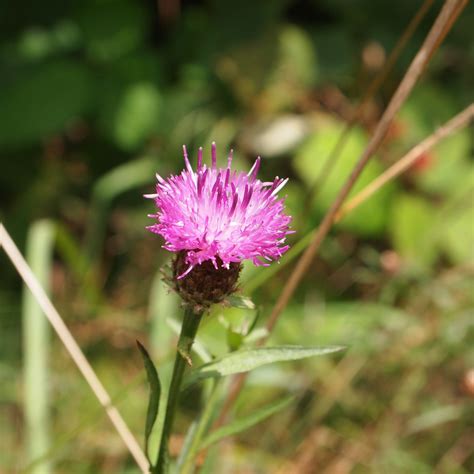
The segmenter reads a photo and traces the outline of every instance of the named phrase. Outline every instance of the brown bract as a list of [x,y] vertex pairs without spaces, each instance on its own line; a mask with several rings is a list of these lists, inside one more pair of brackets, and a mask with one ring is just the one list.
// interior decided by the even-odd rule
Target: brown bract
[[176,290],[184,301],[192,306],[195,312],[201,312],[207,310],[212,304],[221,302],[228,296],[236,291],[238,279],[242,266],[240,263],[230,263],[229,269],[222,267],[222,262],[217,256],[217,270],[213,263],[209,260],[195,266],[187,275],[178,280],[178,276],[183,274],[189,266],[185,259],[187,254],[184,252],[179,252],[173,262],[173,285]]

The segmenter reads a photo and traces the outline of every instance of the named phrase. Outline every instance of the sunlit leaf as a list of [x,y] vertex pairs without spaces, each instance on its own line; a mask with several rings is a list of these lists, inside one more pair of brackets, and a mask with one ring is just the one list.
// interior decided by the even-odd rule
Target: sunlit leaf
[[407,434],[413,434],[422,431],[432,429],[440,425],[458,420],[464,413],[462,405],[447,405],[432,409],[417,416],[408,422],[407,429]]
[[137,340],[137,345],[142,356],[150,388],[149,402],[147,412],[145,430],[145,452],[149,460],[148,451],[148,441],[153,429],[158,413],[161,390],[161,386],[157,371],[147,351],[141,343]]
[[434,263],[437,256],[436,242],[433,237],[433,230],[435,210],[429,202],[422,198],[417,196],[404,194],[397,197],[393,207],[390,222],[390,227],[393,244],[395,249],[401,256],[412,264],[418,266],[429,266]]
[[183,463],[186,458],[190,448],[198,426],[197,422],[193,422],[189,428],[187,432],[177,460],[176,464],[178,468],[182,467]]
[[[446,212],[440,215],[440,225],[442,229],[440,238],[442,247],[452,261],[461,264],[474,261],[474,207],[472,204],[474,201],[474,190],[471,188],[467,190],[463,190],[462,195],[458,194],[450,205],[449,213]],[[464,189],[467,183],[470,187],[474,181],[474,173],[471,169],[471,172],[466,175],[469,179],[464,181]]]
[[262,348],[245,349],[231,353],[215,361],[205,364],[191,372],[185,384],[187,386],[200,380],[211,377],[220,377],[250,371],[264,365],[277,362],[298,360],[310,357],[324,355],[342,350],[344,346],[295,346],[260,347]]
[[[316,132],[304,143],[295,157],[294,166],[301,180],[310,188],[317,184],[316,196],[313,204],[315,212],[324,213],[329,207],[345,182],[369,140],[363,130],[356,127],[352,130],[329,175],[321,183],[319,180],[326,163],[341,135],[344,123],[325,117],[318,123]],[[387,208],[392,189],[392,185],[387,185],[378,192],[376,199],[369,199],[341,221],[340,226],[362,235],[376,235],[382,232],[388,220]],[[353,189],[351,195],[355,194],[382,172],[382,167],[375,158],[368,163]]]
[[229,295],[225,300],[225,304],[227,304],[232,307],[244,309],[255,309],[255,305],[252,300],[248,297],[239,295]]
[[223,438],[237,434],[259,423],[274,414],[284,409],[294,400],[293,396],[283,398],[260,409],[250,415],[243,417],[239,417],[234,421],[223,427],[215,430],[203,440],[201,447],[203,449],[223,439]]

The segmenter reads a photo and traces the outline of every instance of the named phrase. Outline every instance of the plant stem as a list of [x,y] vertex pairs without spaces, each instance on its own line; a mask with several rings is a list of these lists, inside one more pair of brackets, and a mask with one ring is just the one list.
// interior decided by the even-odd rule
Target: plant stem
[[189,353],[197,332],[201,319],[202,313],[195,313],[191,308],[186,308],[177,347],[177,352],[174,364],[172,376],[169,389],[162,435],[156,464],[151,471],[154,474],[165,474],[168,461],[168,444],[173,425],[174,417],[179,396],[181,384],[186,366],[186,364],[190,364]]
[[75,363],[109,417],[112,423],[143,473],[147,472],[148,462],[140,446],[113,403],[108,393],[66,325],[49,298],[8,232],[0,221],[0,245],[4,250],[20,276],[33,295]]
[[219,399],[218,381],[214,381],[208,400],[206,402],[205,408],[198,422],[198,424],[187,453],[183,461],[182,466],[179,470],[179,474],[192,474],[195,466],[195,459],[200,447],[203,435],[209,426],[212,417],[215,412],[217,403]]
[[[342,187],[314,233],[310,243],[294,268],[277,300],[267,321],[268,336],[260,341],[258,345],[264,345],[267,339],[273,330],[281,314],[284,310],[317,254],[323,241],[331,229],[337,214],[363,171],[384,138],[396,114],[405,101],[426,67],[430,59],[462,10],[467,5],[467,0],[445,0],[444,4],[423,43],[413,60],[375,128],[370,140],[351,173]],[[229,411],[244,385],[247,376],[246,372],[235,376],[221,413],[215,424],[216,428],[224,423]]]
[[364,202],[387,183],[401,174],[416,162],[420,157],[434,146],[441,140],[447,137],[462,127],[467,125],[474,119],[474,102],[445,124],[437,129],[436,131],[414,147],[400,159],[397,161],[347,202],[338,212],[335,217],[335,221],[337,222],[359,205]]

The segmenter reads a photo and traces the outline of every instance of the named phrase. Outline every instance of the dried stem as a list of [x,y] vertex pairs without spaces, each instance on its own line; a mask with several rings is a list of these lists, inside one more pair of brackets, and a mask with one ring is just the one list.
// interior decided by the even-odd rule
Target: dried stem
[[335,223],[340,220],[351,211],[365,201],[387,183],[397,177],[408,169],[425,153],[433,147],[440,141],[469,123],[474,117],[474,102],[445,124],[437,129],[436,131],[414,147],[399,160],[378,177],[365,187],[355,196],[346,203],[338,212],[335,217]]
[[[394,117],[406,99],[418,80],[432,55],[440,44],[440,39],[444,38],[453,22],[453,16],[457,17],[468,0],[446,0],[442,8],[421,47],[413,60],[379,121],[369,142],[350,175],[321,222],[310,244],[297,263],[277,301],[271,313],[266,326],[270,334],[275,326],[281,313],[285,308],[301,280],[311,264],[322,242],[331,228],[336,215],[365,167],[385,136]],[[227,414],[240,392],[246,380],[246,374],[241,374],[235,377],[228,396],[225,402],[220,416],[216,422],[216,426],[222,425],[226,418]],[[260,342],[265,345],[266,338]]]
[[405,46],[432,5],[433,0],[425,0],[400,37],[380,72],[375,76],[353,114],[342,130],[336,143],[327,157],[320,173],[316,180],[309,190],[305,207],[308,208],[327,179],[335,165],[340,154],[346,143],[353,126],[358,122],[369,102],[377,92],[389,74]]
[[323,219],[311,243],[300,259],[275,305],[266,326],[269,331],[273,329],[278,319],[310,265],[323,240],[329,231],[337,213],[378,146],[383,140],[394,117],[406,99],[418,80],[434,50],[439,44],[439,36],[445,33],[445,26],[450,22],[452,13],[458,8],[460,3],[465,4],[466,0],[447,0],[444,5],[422,46],[416,55],[378,123],[372,136],[367,146],[346,182]]
[[148,462],[136,439],[131,432],[115,406],[114,406],[108,393],[99,379],[59,314],[53,305],[7,231],[0,222],[0,244],[23,280],[28,287],[72,358],[106,412],[115,428],[143,473],[148,473]]

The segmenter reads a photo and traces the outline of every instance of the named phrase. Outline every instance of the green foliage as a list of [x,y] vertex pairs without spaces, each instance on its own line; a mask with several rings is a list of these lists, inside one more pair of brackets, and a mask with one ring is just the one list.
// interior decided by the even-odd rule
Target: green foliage
[[91,262],[97,258],[104,237],[107,215],[113,200],[125,192],[143,185],[149,181],[149,177],[154,171],[154,163],[150,158],[146,157],[119,166],[100,178],[96,183],[93,190],[92,201],[92,206],[88,226],[88,233],[86,237],[86,248],[85,253]]
[[134,83],[117,91],[109,92],[110,96],[109,101],[105,103],[100,116],[101,123],[103,128],[107,134],[119,147],[129,151],[135,150],[141,147],[144,143],[156,129],[159,123],[159,116],[161,105],[161,97],[156,87],[152,83],[144,82],[139,83]]
[[136,341],[137,345],[142,357],[147,376],[150,389],[149,401],[147,410],[145,430],[145,453],[151,464],[149,453],[149,449],[148,445],[150,436],[158,414],[161,392],[161,386],[158,373],[147,351],[139,341]]
[[352,301],[345,302],[343,301],[329,302],[323,306],[311,306],[306,309],[298,306],[288,311],[288,317],[281,320],[278,331],[280,335],[286,335],[285,339],[293,343],[297,341],[306,344],[310,341],[322,344],[327,341],[337,341],[350,347],[351,352],[372,353],[378,350],[389,342],[394,333],[401,331],[409,326],[410,317],[403,310],[380,303]]
[[[23,373],[24,395],[24,408],[26,431],[26,455],[29,462],[46,454],[50,448],[50,414],[51,408],[50,403],[49,370],[51,329],[48,321],[29,289],[25,285],[24,289],[22,311],[24,359]],[[47,292],[50,286],[55,230],[52,222],[44,220],[35,222],[29,229],[27,243],[27,261],[41,284]],[[32,472],[46,474],[52,472],[52,466],[50,460],[46,459]]]
[[0,120],[0,146],[8,148],[19,148],[32,145],[52,134],[62,131],[64,127],[73,121],[82,117],[90,110],[93,84],[90,72],[84,66],[70,60],[59,60],[34,67],[26,67],[20,71],[14,81],[6,81],[1,85],[0,106],[2,112]]
[[412,264],[424,267],[428,267],[433,264],[437,256],[437,250],[434,230],[435,214],[435,209],[428,201],[420,197],[400,194],[393,206],[390,222],[391,235],[394,248],[401,256]]
[[457,193],[446,212],[441,214],[439,225],[442,226],[441,245],[453,263],[461,264],[474,261],[474,248],[473,244],[474,238],[474,206],[472,206],[474,195],[474,174],[471,172],[466,183],[468,186],[461,187],[461,193]]
[[289,361],[293,361],[316,356],[325,355],[342,350],[345,347],[339,346],[328,346],[308,347],[295,345],[293,346],[265,347],[249,349],[243,349],[203,365],[191,372],[188,378],[185,382],[185,386],[188,387],[197,381],[212,377],[221,377],[253,370],[264,365],[278,362]]
[[[309,187],[318,184],[319,188],[314,201],[314,208],[320,213],[327,209],[345,182],[367,143],[367,135],[359,128],[353,129],[328,178],[322,183],[318,183],[318,179],[330,154],[342,132],[345,124],[333,119],[324,119],[317,124],[317,130],[300,149],[295,157],[294,165],[300,179]],[[391,186],[390,184],[377,193],[377,198],[368,200],[341,222],[340,226],[364,236],[380,235],[385,228],[388,216],[386,211],[391,193]],[[351,195],[356,193],[381,173],[383,167],[374,159],[367,166],[358,181]]]
[[146,36],[148,23],[146,17],[147,13],[141,3],[128,0],[84,2],[78,10],[77,18],[87,53],[96,61],[111,61],[139,47]]
[[289,396],[268,405],[247,416],[241,417],[234,421],[210,433],[202,442],[201,449],[207,448],[211,445],[227,437],[232,436],[244,431],[261,422],[284,409],[294,400],[294,396]]
[[255,305],[250,298],[240,295],[235,294],[227,297],[225,302],[230,306],[233,307],[243,309],[248,309],[252,310],[255,309]]
[[[183,2],[176,16],[165,17],[157,3],[131,0],[84,0],[80,2],[28,2],[25,8],[6,2],[0,36],[0,216],[22,250],[32,223],[45,218],[56,242],[54,255],[40,242],[30,251],[48,258],[53,301],[97,371],[134,434],[141,433],[149,393],[135,359],[135,338],[149,340],[152,357],[159,362],[161,386],[160,407],[165,404],[181,310],[179,301],[160,280],[159,268],[170,258],[159,238],[144,231],[154,204],[141,196],[154,190],[154,173],[177,173],[182,167],[181,146],[185,143],[195,160],[197,146],[204,146],[207,160],[210,141],[218,142],[220,163],[225,163],[225,150],[234,147],[236,168],[248,170],[256,155],[262,155],[261,180],[270,180],[276,175],[291,178],[284,192],[295,234],[288,237],[291,248],[278,263],[262,269],[246,264],[240,280],[242,295],[251,295],[253,303],[240,296],[204,317],[192,354],[194,370],[216,366],[218,374],[188,388],[180,397],[173,446],[181,447],[182,436],[207,401],[214,396],[215,408],[187,435],[180,461],[188,455],[196,459],[201,441],[217,434],[211,428],[231,379],[220,375],[258,366],[264,358],[253,347],[261,338],[271,336],[271,346],[344,344],[351,348],[334,356],[302,359],[296,364],[264,364],[251,375],[224,430],[236,437],[222,452],[217,443],[210,445],[202,472],[274,472],[297,469],[305,458],[314,470],[332,472],[342,461],[350,472],[442,472],[468,474],[474,459],[466,450],[472,414],[468,406],[473,331],[472,316],[473,209],[472,131],[468,126],[439,143],[419,163],[343,219],[326,241],[270,336],[265,327],[269,312],[324,214],[350,172],[403,73],[427,31],[437,4],[418,28],[350,136],[328,179],[318,185],[311,203],[307,199],[341,133],[418,6],[411,2],[336,1],[298,2],[294,0]],[[0,472],[38,470],[43,462],[54,462],[55,473],[134,472],[133,463],[57,340],[24,347],[20,335],[40,323],[31,300],[22,310],[19,280],[0,247]],[[356,187],[355,193],[472,100],[472,8],[464,9]],[[16,435],[28,432],[23,401],[39,411],[46,392],[52,410],[42,428],[49,429],[49,452],[23,466],[25,440]],[[50,353],[46,383],[31,382],[24,398],[16,381],[26,356],[32,364],[45,363],[41,354]],[[148,442],[151,459],[155,459],[165,413],[160,409]],[[274,408],[267,402],[297,391],[299,402],[261,419]],[[237,432],[258,420],[262,428]],[[21,326],[23,310],[29,322]]]

